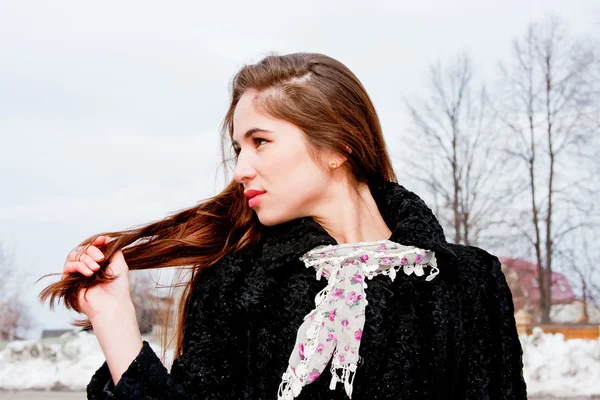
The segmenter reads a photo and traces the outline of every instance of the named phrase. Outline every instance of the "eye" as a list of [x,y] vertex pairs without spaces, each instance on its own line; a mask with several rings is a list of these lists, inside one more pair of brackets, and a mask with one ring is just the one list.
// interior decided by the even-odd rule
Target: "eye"
[[[252,138],[252,140],[256,145],[257,147],[261,146],[263,142],[265,143],[269,143],[269,141],[265,139],[257,137]],[[233,149],[234,152],[236,156],[240,156],[239,155],[241,151],[241,147],[234,146]]]
[[256,145],[257,143],[260,147],[260,143],[259,145],[260,142],[268,143],[269,141],[265,139],[257,137],[255,137],[254,139],[253,137],[253,141]]

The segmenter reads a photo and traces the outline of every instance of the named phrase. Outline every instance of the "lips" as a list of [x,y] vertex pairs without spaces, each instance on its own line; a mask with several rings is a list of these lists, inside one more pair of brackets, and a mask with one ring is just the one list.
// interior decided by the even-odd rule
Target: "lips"
[[245,197],[248,199],[248,204],[250,208],[252,208],[256,206],[259,202],[263,196],[262,195],[267,192],[264,191],[252,190],[248,190],[244,192]]
[[247,190],[244,192],[244,196],[249,200],[258,195],[265,193],[265,191],[251,190]]

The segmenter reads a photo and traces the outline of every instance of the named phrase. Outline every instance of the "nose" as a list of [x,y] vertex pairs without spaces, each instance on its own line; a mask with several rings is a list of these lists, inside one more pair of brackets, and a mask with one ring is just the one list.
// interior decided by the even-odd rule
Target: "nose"
[[251,165],[248,159],[249,157],[245,156],[243,151],[239,154],[233,174],[233,179],[238,183],[242,184],[247,182],[253,179],[256,175],[256,171]]

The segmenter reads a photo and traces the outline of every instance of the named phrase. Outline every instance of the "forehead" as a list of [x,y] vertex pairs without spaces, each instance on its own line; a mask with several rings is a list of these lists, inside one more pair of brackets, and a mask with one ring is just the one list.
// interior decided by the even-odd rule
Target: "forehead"
[[249,90],[244,93],[240,98],[235,108],[233,117],[234,123],[243,123],[250,119],[267,118],[263,114],[259,113],[255,105],[255,103],[259,95],[256,91]]
[[257,111],[255,104],[255,100],[259,94],[255,91],[247,91],[242,95],[235,108],[233,118],[233,132],[232,139],[236,142],[241,141],[249,130],[257,128],[261,130],[272,130],[277,124],[278,121],[268,116]]
[[259,96],[258,92],[252,90],[248,90],[243,93],[238,102],[235,109],[234,114],[234,119],[247,114],[251,112],[256,112],[254,104],[255,99]]

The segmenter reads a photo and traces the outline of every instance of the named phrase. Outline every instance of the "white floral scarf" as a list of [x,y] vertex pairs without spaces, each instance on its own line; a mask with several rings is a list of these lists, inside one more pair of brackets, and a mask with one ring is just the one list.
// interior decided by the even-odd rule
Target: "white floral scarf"
[[331,359],[331,376],[330,389],[334,390],[338,382],[343,382],[346,393],[351,398],[354,378],[359,358],[359,350],[365,319],[367,281],[380,274],[387,275],[393,281],[401,270],[407,275],[414,274],[419,277],[425,274],[424,267],[428,266],[432,268],[425,280],[430,281],[439,273],[434,252],[412,246],[406,246],[387,240],[382,241],[320,246],[304,254],[301,258],[307,268],[316,268],[316,280],[326,277],[328,285],[315,296],[316,308],[306,315],[298,331],[295,347],[290,357],[288,367],[282,378],[278,393],[278,400],[290,400],[298,396],[304,386],[316,381]]

